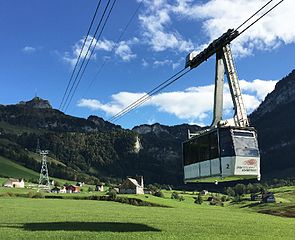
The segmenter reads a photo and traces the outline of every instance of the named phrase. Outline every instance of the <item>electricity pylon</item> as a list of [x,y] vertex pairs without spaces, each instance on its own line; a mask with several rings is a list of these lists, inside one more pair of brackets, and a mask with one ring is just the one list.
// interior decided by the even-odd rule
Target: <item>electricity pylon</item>
[[45,189],[49,189],[50,187],[49,177],[48,173],[47,162],[47,156],[49,152],[48,150],[40,150],[39,152],[42,157],[42,164],[40,173],[38,189],[42,188]]

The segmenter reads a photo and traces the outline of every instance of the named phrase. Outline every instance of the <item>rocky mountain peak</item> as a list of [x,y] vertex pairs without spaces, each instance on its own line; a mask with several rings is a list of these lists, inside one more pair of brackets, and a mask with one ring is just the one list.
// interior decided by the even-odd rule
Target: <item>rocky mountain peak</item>
[[135,132],[139,134],[145,134],[153,132],[153,133],[158,134],[163,132],[168,133],[167,129],[165,129],[166,126],[161,125],[158,123],[154,123],[156,124],[148,125],[146,124],[134,127],[133,130]]
[[23,105],[28,107],[40,109],[52,109],[52,107],[48,100],[45,100],[39,97],[34,97],[32,100],[28,101],[22,101],[18,104],[21,105]]

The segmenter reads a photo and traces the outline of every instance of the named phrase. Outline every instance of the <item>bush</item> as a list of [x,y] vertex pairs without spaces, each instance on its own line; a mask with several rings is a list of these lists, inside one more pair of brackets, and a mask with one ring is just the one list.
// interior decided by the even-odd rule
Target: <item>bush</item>
[[154,196],[164,198],[164,193],[163,195],[162,191],[159,190],[157,191],[153,194]]
[[231,197],[234,197],[235,196],[235,192],[233,188],[229,187],[226,189],[226,191],[227,195]]
[[171,197],[171,199],[177,199],[178,201],[179,197],[179,194],[176,192],[172,192]]
[[15,197],[15,194],[12,192],[6,192],[1,196],[8,197]]
[[237,202],[241,202],[241,196],[237,194],[234,198],[234,200],[232,201]]
[[114,189],[110,189],[108,193],[108,197],[112,200],[116,199],[117,195],[117,193]]
[[180,195],[178,200],[180,201],[184,201],[185,199],[181,194],[181,197]]
[[202,205],[201,204],[203,203],[203,199],[201,195],[201,193],[199,193],[197,198],[195,199],[194,203]]
[[243,196],[247,191],[246,190],[246,186],[243,184],[237,184],[234,188],[235,194],[238,195]]
[[226,196],[222,196],[221,199],[222,203],[223,202],[227,201],[227,197]]
[[45,197],[43,193],[39,192],[35,192],[35,194],[31,197],[34,198],[44,198]]

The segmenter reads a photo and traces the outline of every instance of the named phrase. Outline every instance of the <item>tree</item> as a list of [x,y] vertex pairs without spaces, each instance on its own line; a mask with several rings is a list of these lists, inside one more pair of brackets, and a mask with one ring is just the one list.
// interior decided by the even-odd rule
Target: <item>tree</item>
[[117,196],[117,194],[116,190],[112,189],[110,189],[108,193],[109,198],[113,200],[115,200]]
[[234,187],[235,195],[243,196],[246,192],[246,186],[243,184],[238,184]]
[[233,188],[229,187],[226,189],[226,191],[227,195],[231,197],[234,197],[235,195],[235,190]]
[[201,193],[199,193],[197,197],[194,202],[194,203],[202,205],[201,204],[203,203],[203,199]]
[[172,199],[177,199],[178,201],[179,197],[179,194],[178,193],[174,191],[173,193],[172,191],[171,198]]
[[155,196],[159,197],[164,198],[164,195],[162,191],[159,190],[155,192],[154,195]]

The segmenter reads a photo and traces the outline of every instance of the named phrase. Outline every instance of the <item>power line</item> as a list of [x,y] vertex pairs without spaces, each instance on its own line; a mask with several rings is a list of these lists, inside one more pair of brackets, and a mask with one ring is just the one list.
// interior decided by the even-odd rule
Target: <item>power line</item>
[[78,57],[73,70],[71,74],[70,79],[68,82],[66,89],[62,98],[62,100],[60,104],[59,109],[61,109],[63,102],[68,91],[70,85],[72,81],[72,79],[76,70],[77,66],[83,51],[85,45],[91,29],[94,21],[96,17],[97,13],[101,3],[101,0],[99,0],[99,1],[96,8],[95,12],[93,16],[85,38],[81,49]]
[[[72,100],[83,77],[86,69],[93,54],[98,41],[100,38],[108,20],[115,4],[117,0],[114,0],[113,4],[112,4],[108,14],[105,20],[101,30],[98,36],[92,49],[92,51],[90,51],[90,55],[89,58],[88,58],[83,70],[77,83],[69,101],[65,109],[65,113],[66,112]],[[94,39],[93,37],[92,41]],[[87,55],[86,53],[86,55],[85,58]],[[95,34],[96,36],[96,33]],[[78,78],[78,75],[77,76]]]
[[[85,61],[86,60],[91,48],[97,33],[99,29],[105,15],[111,0],[108,0],[106,7],[105,7],[102,15],[97,26],[96,27],[94,35],[92,38],[90,43],[88,47],[85,55],[80,66],[73,83],[67,96],[63,106],[62,105],[63,110],[68,104],[67,103],[70,97],[75,86],[79,75],[84,65]],[[94,48],[92,48],[93,50],[94,52]]]
[[[143,96],[132,103],[109,119],[109,121],[113,122],[117,120],[136,108],[147,101],[154,95],[162,91],[162,90],[178,80],[179,79],[184,75],[188,73],[192,68],[188,70],[179,76],[177,78],[173,79],[175,76],[179,74],[187,68],[184,68],[179,72],[174,75],[161,84],[159,85],[148,93]],[[235,37],[237,37],[243,33],[271,11],[281,3],[285,0],[282,0],[279,2],[248,26]],[[269,4],[272,0],[266,4],[240,25],[237,29],[244,25],[247,22],[259,12]]]

